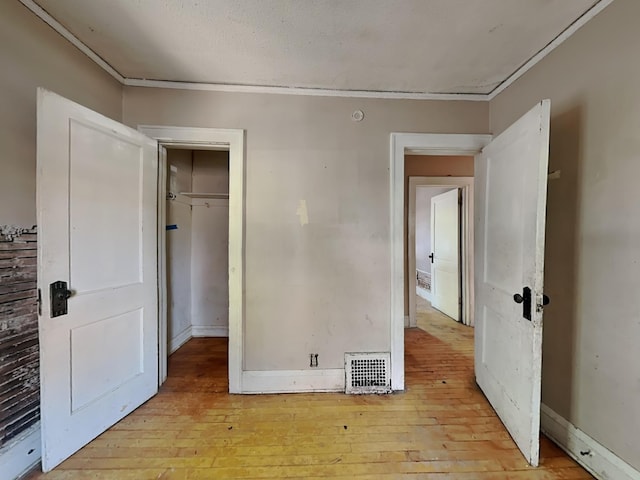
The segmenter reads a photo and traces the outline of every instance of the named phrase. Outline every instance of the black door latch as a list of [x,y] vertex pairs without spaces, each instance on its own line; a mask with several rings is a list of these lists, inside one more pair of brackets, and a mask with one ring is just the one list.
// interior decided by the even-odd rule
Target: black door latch
[[67,288],[67,282],[61,281],[57,281],[50,284],[50,297],[51,307],[50,316],[51,318],[68,314],[68,304],[67,300],[72,296],[72,291]]
[[[531,322],[531,289],[528,287],[524,287],[522,295],[518,293],[514,294],[513,297],[514,301],[519,304],[522,304],[523,308],[523,317]],[[543,295],[543,302],[542,306],[538,305],[538,311],[541,311],[543,306],[549,305],[550,301],[548,295]]]

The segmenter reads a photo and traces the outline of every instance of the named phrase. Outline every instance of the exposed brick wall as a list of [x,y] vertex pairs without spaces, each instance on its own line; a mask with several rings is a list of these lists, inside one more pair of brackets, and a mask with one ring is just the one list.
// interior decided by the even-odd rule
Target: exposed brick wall
[[36,274],[37,265],[36,234],[35,229],[24,230],[1,227],[0,232],[0,447],[34,424],[39,420],[39,355]]

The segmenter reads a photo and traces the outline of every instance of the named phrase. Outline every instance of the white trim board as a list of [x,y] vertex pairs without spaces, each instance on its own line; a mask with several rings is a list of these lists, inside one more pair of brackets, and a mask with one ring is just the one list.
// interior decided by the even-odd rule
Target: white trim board
[[488,94],[411,92],[393,91],[350,90],[273,86],[184,82],[161,80],[151,80],[125,77],[95,52],[32,0],[19,0],[22,4],[123,85],[151,88],[161,88],[228,92],[280,94],[335,97],[393,99],[434,100],[457,101],[490,101],[521,77],[529,70],[569,38],[580,28],[614,1],[612,0],[600,0],[564,30],[542,49],[529,59]]
[[0,471],[3,479],[11,480],[22,476],[33,469],[40,462],[41,456],[41,437],[40,422],[37,423],[21,434],[17,439],[0,449]]
[[474,155],[482,150],[491,140],[491,135],[447,134],[390,133],[390,166],[389,170],[390,198],[390,260],[391,264],[390,291],[390,308],[389,317],[391,353],[391,385],[393,390],[404,390],[405,379],[404,370],[404,215],[404,172],[405,154],[409,152],[418,152],[428,155]]
[[599,480],[640,480],[640,472],[588,435],[570,423],[546,405],[542,404],[541,409],[541,430],[546,435],[582,466]]
[[191,328],[193,337],[229,337],[229,328],[222,326],[199,326],[193,325]]
[[416,295],[422,298],[427,301],[431,302],[431,295],[429,291],[420,287],[416,287]]
[[[169,146],[198,149],[218,149],[225,146],[229,151],[229,263],[228,267],[229,283],[229,355],[228,359],[229,377],[229,393],[243,393],[242,376],[244,356],[243,348],[244,314],[244,248],[245,244],[244,229],[244,202],[245,130],[233,129],[199,128],[141,125],[137,129],[148,136],[157,140],[161,146]],[[158,187],[159,202],[161,205],[166,197],[166,181]],[[166,218],[159,215],[158,222],[159,236],[165,235]],[[167,355],[161,342],[159,355],[161,364],[166,362]],[[166,315],[160,315],[160,329],[167,329],[167,320]],[[159,288],[167,288],[165,284],[160,279]],[[166,291],[160,297],[166,299]],[[166,264],[166,258],[159,263]],[[160,253],[166,257],[166,251]],[[192,326],[192,335],[196,334]]]
[[150,88],[155,88],[240,93],[276,94],[333,97],[360,98],[385,99],[422,100],[467,101],[488,101],[488,94],[454,93],[439,93],[395,91],[353,90],[346,90],[322,88],[315,88],[230,84],[204,83],[125,78],[123,84],[127,86]]
[[344,392],[345,388],[345,373],[344,369],[315,369],[311,370],[293,370],[271,371],[244,371],[242,381],[243,389],[243,393],[259,394],[266,393],[339,392]]
[[169,341],[169,349],[168,354],[171,355],[176,351],[189,340],[192,338],[192,328],[193,327],[189,326]]

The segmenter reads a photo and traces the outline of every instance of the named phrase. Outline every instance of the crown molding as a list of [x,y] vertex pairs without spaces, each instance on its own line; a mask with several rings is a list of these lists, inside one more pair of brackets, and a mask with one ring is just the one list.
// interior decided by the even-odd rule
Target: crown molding
[[491,101],[498,95],[515,82],[533,67],[574,34],[578,30],[615,0],[600,0],[595,4],[554,39],[519,68],[487,95],[487,100]]
[[27,8],[82,52],[124,86],[189,90],[241,93],[258,93],[353,98],[457,101],[491,101],[565,41],[584,25],[615,0],[600,0],[549,43],[489,93],[485,94],[459,93],[438,93],[364,90],[351,90],[274,86],[204,83],[126,78],[95,52],[32,0],[18,0]]
[[124,85],[136,87],[158,88],[226,92],[237,93],[261,93],[295,95],[337,97],[360,98],[391,99],[426,100],[487,101],[487,94],[462,94],[440,93],[404,92],[363,90],[348,90],[313,88],[273,86],[202,83],[156,80],[124,78]]
[[32,0],[19,0],[23,5],[57,32],[108,73],[120,83],[124,84],[125,78],[107,62],[49,14]]

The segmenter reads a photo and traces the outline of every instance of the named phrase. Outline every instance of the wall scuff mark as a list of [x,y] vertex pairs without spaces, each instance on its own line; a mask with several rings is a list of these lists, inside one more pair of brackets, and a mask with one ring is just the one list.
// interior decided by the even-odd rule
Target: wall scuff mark
[[299,216],[300,225],[303,226],[309,223],[307,207],[306,199],[305,201],[304,199],[299,201],[298,208],[295,214]]

